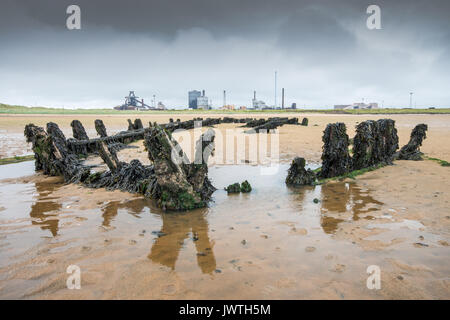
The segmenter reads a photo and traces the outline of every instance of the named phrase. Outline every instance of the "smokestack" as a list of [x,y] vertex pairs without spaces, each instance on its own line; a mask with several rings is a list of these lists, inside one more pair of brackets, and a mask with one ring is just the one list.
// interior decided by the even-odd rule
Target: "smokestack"
[[274,102],[274,107],[277,107],[277,71],[275,71],[275,86],[274,95],[275,93]]
[[204,98],[205,94],[205,90],[202,90],[202,95]]
[[226,90],[224,90],[223,93],[223,105],[225,108],[226,104]]
[[254,100],[256,100],[256,89],[254,92]]
[[284,88],[282,88],[282,109],[284,109],[284,96],[285,92]]

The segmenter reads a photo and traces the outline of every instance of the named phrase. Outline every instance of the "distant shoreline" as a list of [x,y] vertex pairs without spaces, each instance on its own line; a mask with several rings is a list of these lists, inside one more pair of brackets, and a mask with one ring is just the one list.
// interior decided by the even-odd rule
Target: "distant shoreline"
[[450,114],[450,108],[420,109],[402,109],[398,108],[372,109],[334,110],[336,109],[281,109],[259,110],[223,110],[219,109],[205,110],[201,109],[193,110],[181,109],[159,110],[140,111],[134,110],[122,110],[120,111],[112,109],[66,109],[38,107],[12,106],[13,105],[0,104],[0,115],[29,115],[33,114],[42,115],[50,114],[67,115],[81,114],[94,115],[122,115],[168,114],[209,114],[213,115],[218,114],[276,114],[282,113],[291,114],[318,113],[327,114],[354,115],[363,114],[363,115],[372,114],[376,115],[385,114]]

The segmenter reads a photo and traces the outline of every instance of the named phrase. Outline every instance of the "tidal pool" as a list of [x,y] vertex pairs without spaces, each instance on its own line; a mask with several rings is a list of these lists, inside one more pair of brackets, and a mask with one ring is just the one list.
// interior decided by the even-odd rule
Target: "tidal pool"
[[[289,188],[284,183],[288,164],[281,164],[271,175],[263,174],[261,166],[241,165],[210,167],[210,177],[217,190],[209,207],[188,212],[164,212],[154,206],[151,200],[118,191],[94,190],[75,185],[67,185],[57,178],[34,173],[34,162],[0,166],[0,298],[83,298],[218,299],[275,299],[428,298],[449,298],[448,267],[449,255],[448,247],[438,244],[448,238],[429,230],[418,221],[400,219],[389,205],[371,195],[371,191],[358,183],[346,181],[311,187]],[[367,267],[376,264],[382,271],[382,290],[367,289]],[[78,265],[81,270],[81,290],[69,290],[66,286],[68,265]],[[227,184],[248,180],[253,188],[252,193],[228,195],[223,189]]]

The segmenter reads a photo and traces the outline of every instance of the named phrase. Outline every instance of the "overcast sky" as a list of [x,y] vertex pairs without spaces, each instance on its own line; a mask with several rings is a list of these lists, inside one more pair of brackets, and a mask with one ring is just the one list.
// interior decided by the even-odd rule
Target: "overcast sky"
[[[274,105],[274,71],[278,71],[278,104],[281,104],[281,87],[285,88],[287,106],[296,101],[297,106],[321,108],[360,101],[377,102],[384,106],[409,107],[409,92],[414,92],[412,105],[450,107],[450,0],[409,1],[405,0],[378,1],[352,0],[307,1],[299,0],[168,0],[154,1],[132,0],[125,1],[89,0],[0,0],[0,103],[62,107],[112,107],[123,103],[124,97],[132,89],[149,103],[153,95],[169,107],[186,107],[188,90],[205,89],[215,108],[223,105],[223,90],[227,90],[227,103],[249,106],[255,89],[258,97],[270,105]],[[66,9],[72,3],[81,7],[81,30],[67,30],[66,25]],[[366,9],[371,3],[381,7],[381,30],[368,30]]]

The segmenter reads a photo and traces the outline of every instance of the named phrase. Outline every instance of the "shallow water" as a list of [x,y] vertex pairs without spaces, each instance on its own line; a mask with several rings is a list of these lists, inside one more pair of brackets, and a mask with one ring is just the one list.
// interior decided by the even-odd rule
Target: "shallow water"
[[[427,232],[418,221],[397,220],[382,201],[371,197],[371,191],[355,183],[341,182],[314,187],[288,188],[284,182],[288,165],[281,164],[275,175],[263,175],[260,166],[239,165],[210,168],[210,178],[217,189],[210,207],[189,212],[164,212],[154,206],[152,201],[135,195],[120,194],[63,184],[60,180],[33,174],[30,178],[10,179],[29,175],[33,168],[33,161],[20,164],[1,166],[0,187],[0,298],[209,298],[213,299],[230,298],[292,299],[305,298],[380,298],[409,297],[402,289],[406,281],[395,280],[400,265],[426,266],[424,270],[403,272],[402,276],[421,284],[429,275],[426,268],[432,268],[433,281],[444,281],[444,285],[429,289],[432,297],[449,297],[445,282],[448,276],[448,267],[441,261],[448,261],[448,249],[435,244],[443,237]],[[378,264],[386,275],[382,280],[385,290],[372,291],[366,288],[367,266]],[[67,265],[79,265],[82,272],[82,290],[68,290],[65,285]],[[229,195],[222,189],[229,184],[247,179],[254,189],[251,193]],[[429,248],[425,251],[413,245],[423,235]],[[94,205],[88,203],[87,195],[93,195]]]

